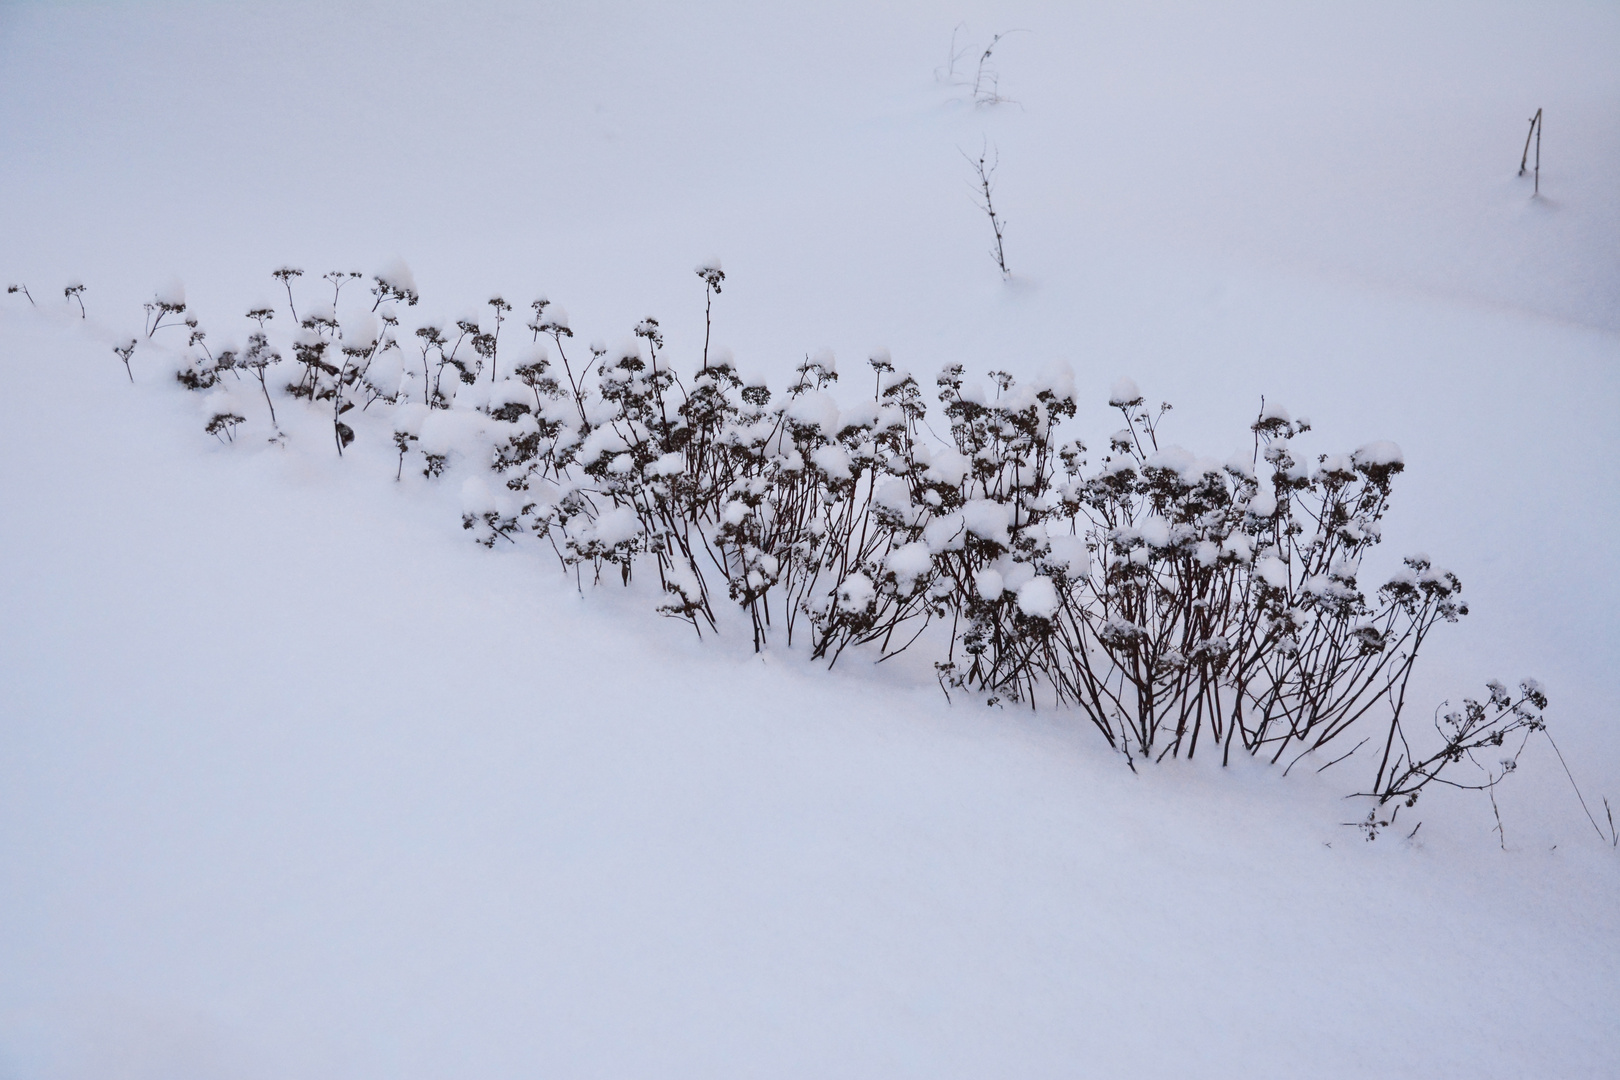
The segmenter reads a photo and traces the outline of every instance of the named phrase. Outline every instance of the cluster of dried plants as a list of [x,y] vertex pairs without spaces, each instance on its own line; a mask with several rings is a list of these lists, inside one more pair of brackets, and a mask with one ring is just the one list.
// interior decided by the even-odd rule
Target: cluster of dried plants
[[[577,345],[566,313],[542,297],[512,333],[513,305],[492,296],[486,315],[402,330],[401,311],[419,300],[407,270],[373,276],[369,304],[338,320],[342,291],[361,274],[325,274],[332,296],[294,307],[295,267],[276,270],[294,330],[272,345],[273,307],[253,307],[246,347],[213,349],[177,290],[148,304],[147,338],[173,326],[188,335],[176,377],[187,388],[216,395],[205,430],[229,441],[247,421],[235,385],[264,400],[272,441],[285,441],[274,412],[278,397],[327,415],[339,455],[357,438],[355,417],[370,411],[372,431],[393,443],[396,480],[410,466],[428,480],[463,472],[464,527],[486,546],[537,541],[581,582],[652,580],[661,611],[704,634],[743,624],[758,650],[777,638],[831,664],[855,652],[882,661],[914,650],[929,657],[945,692],[1073,710],[1132,763],[1206,753],[1326,767],[1357,754],[1368,764],[1360,795],[1408,806],[1431,784],[1490,789],[1512,770],[1524,738],[1544,727],[1545,692],[1529,679],[1514,692],[1499,684],[1423,729],[1409,723],[1408,693],[1419,652],[1434,628],[1467,614],[1458,577],[1417,554],[1370,584],[1363,579],[1404,461],[1394,444],[1374,441],[1350,453],[1305,453],[1307,422],[1266,404],[1251,423],[1252,451],[1229,461],[1208,460],[1161,441],[1169,404],[1152,407],[1129,379],[1111,388],[1121,427],[1093,448],[1064,432],[1078,408],[1073,374],[1064,368],[1023,383],[999,369],[981,383],[949,364],[926,386],[883,354],[871,356],[858,402],[831,396],[841,377],[829,353],[805,356],[782,391],[743,376],[708,336],[725,276],[716,260],[697,269],[705,291],[705,344],[684,373],[669,359],[658,320],[646,317],[622,349]],[[116,349],[127,367],[134,341]]]

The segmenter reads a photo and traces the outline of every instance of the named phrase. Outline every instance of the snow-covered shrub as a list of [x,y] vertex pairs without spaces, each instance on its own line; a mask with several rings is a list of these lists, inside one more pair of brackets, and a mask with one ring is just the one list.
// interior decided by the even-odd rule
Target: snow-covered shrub
[[[916,648],[932,656],[943,689],[1075,710],[1128,759],[1245,753],[1278,762],[1348,746],[1374,760],[1364,794],[1411,802],[1431,782],[1488,788],[1511,770],[1512,754],[1470,784],[1447,768],[1540,727],[1545,694],[1531,681],[1515,696],[1493,683],[1486,701],[1444,716],[1425,741],[1403,723],[1417,652],[1436,625],[1466,615],[1459,579],[1423,555],[1409,555],[1395,573],[1365,581],[1403,458],[1394,443],[1371,442],[1349,453],[1305,453],[1308,423],[1266,403],[1250,425],[1252,451],[1218,462],[1161,441],[1168,404],[1150,410],[1136,384],[1121,379],[1108,396],[1123,423],[1096,452],[1062,430],[1078,411],[1074,373],[1061,366],[1024,385],[1002,370],[980,383],[952,364],[934,378],[935,423],[921,383],[882,352],[869,358],[870,390],[854,401],[833,396],[841,375],[831,353],[807,354],[781,395],[739,374],[728,352],[711,344],[713,304],[726,278],[717,259],[697,267],[706,292],[704,352],[684,378],[668,360],[659,321],[646,317],[622,345],[578,347],[566,313],[543,297],[531,303],[527,343],[500,351],[509,304],[499,296],[450,324],[427,322],[408,332],[405,354],[396,304],[416,305],[416,285],[402,264],[375,276],[372,307],[338,315],[343,286],[360,274],[331,272],[332,302],[293,307],[294,268],[277,269],[296,328],[279,350],[271,345],[272,309],[253,308],[247,349],[210,352],[194,317],[178,380],[199,391],[252,375],[275,421],[272,386],[330,413],[339,454],[367,429],[392,442],[399,481],[408,456],[420,452],[424,478],[459,475],[464,526],[484,546],[535,538],[580,579],[652,577],[664,612],[705,633],[744,618],[757,650],[775,636],[831,663],[853,648],[884,659]],[[228,441],[246,420],[224,397],[206,429]],[[150,320],[186,312],[178,286],[148,305]]]

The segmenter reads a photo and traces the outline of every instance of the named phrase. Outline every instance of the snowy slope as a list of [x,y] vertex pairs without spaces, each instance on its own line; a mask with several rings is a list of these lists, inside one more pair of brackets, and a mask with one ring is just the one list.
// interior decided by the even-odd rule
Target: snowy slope
[[[1545,748],[1502,791],[1506,854],[1483,799],[1436,800],[1416,841],[1361,842],[1332,779],[1177,766],[1134,777],[1066,718],[953,708],[914,674],[697,642],[617,589],[577,595],[551,562],[467,544],[453,485],[393,484],[388,448],[358,445],[350,457],[211,441],[155,351],[137,352],[133,387],[106,347],[171,273],[212,327],[272,290],[273,264],[375,268],[398,253],[412,261],[432,313],[452,316],[496,289],[566,302],[583,334],[614,338],[651,311],[688,352],[702,333],[698,257],[726,256],[720,332],[745,366],[778,374],[821,345],[854,362],[879,343],[920,373],[950,360],[1029,373],[1056,356],[1076,364],[1103,433],[1105,387],[1121,372],[1177,403],[1177,439],[1224,457],[1262,392],[1312,416],[1326,445],[1393,437],[1408,454],[1388,546],[1429,549],[1462,575],[1476,613],[1435,643],[1426,701],[1533,672],[1550,685],[1554,731],[1588,795],[1620,793],[1620,743],[1609,686],[1619,635],[1609,541],[1615,522],[1620,290],[1615,12],[1604,7],[1162,8],[846,9],[786,16],[748,10],[175,6],[0,6],[0,276],[29,283],[43,310],[0,296],[0,336],[0,1075],[18,1076],[1606,1075],[1615,1072],[1620,876]],[[937,72],[959,19],[961,41],[1020,26],[996,54],[1007,105],[976,110]],[[1014,281],[998,280],[958,153],[997,144]],[[1548,109],[1542,202],[1514,176],[1524,117]],[[90,320],[60,306],[68,278],[86,280]]]
[[448,499],[424,505],[390,484],[386,454],[334,460],[210,450],[191,436],[192,403],[156,380],[132,389],[100,347],[8,317],[5,463],[6,638],[0,1035],[16,1076],[951,1075],[1223,1075],[1520,1074],[1530,1061],[1559,1075],[1599,1075],[1611,1063],[1617,926],[1613,854],[1571,831],[1557,851],[1527,849],[1511,815],[1512,856],[1490,847],[1483,804],[1429,821],[1427,843],[1362,842],[1331,785],[1249,769],[1130,773],[1071,725],[946,708],[934,689],[696,643],[604,590],[579,601],[550,564],[467,545]]

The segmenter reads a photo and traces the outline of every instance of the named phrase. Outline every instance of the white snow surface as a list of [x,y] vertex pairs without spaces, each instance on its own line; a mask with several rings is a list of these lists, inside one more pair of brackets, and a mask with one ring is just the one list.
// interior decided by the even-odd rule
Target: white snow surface
[[[1611,674],[1620,664],[1620,581],[1612,571],[1620,448],[1620,10],[1604,5],[1374,2],[1356,5],[1184,4],[470,5],[0,4],[0,277],[34,296],[0,294],[0,986],[0,1076],[13,1080],[116,1078],[1609,1076],[1620,1074],[1620,872],[1540,742],[1499,792],[1506,851],[1483,796],[1429,796],[1372,844],[1360,838],[1352,775],[1199,761],[1129,769],[1072,715],[946,702],[928,665],[844,656],[832,672],[780,647],[756,656],[735,634],[699,643],[637,590],[575,588],[537,549],[477,548],[459,524],[481,383],[452,411],[403,418],[451,467],[431,482],[373,441],[345,452],[285,397],[287,446],[270,446],[257,387],[229,382],[217,393],[248,420],[229,446],[202,434],[201,404],[171,377],[185,330],[136,348],[133,387],[108,345],[141,333],[141,303],[176,290],[217,343],[246,338],[249,302],[286,300],[270,269],[297,264],[301,314],[331,300],[318,275],[341,266],[423,290],[400,330],[509,297],[502,374],[537,293],[565,300],[584,340],[659,318],[668,360],[689,369],[705,338],[701,265],[727,266],[713,337],[780,389],[805,355],[889,353],[928,393],[942,363],[1080,387],[1079,429],[1100,453],[1127,370],[1196,466],[1248,453],[1262,394],[1310,413],[1299,460],[1358,447],[1358,462],[1404,463],[1373,582],[1421,546],[1462,577],[1472,614],[1436,632],[1414,692],[1421,712],[1533,672],[1548,688],[1552,729],[1590,804],[1620,800],[1620,744]],[[960,150],[995,148],[1011,280],[991,263]],[[943,69],[955,26],[959,49],[1013,28],[994,54],[1004,104],[976,108]],[[947,519],[888,567],[904,578],[936,549],[1006,527],[977,512]],[[803,419],[832,430],[873,384],[854,364]],[[1546,109],[1540,199],[1516,173],[1528,116]],[[1016,587],[1032,614],[1056,598],[1037,576]],[[1089,566],[1084,546],[1054,537],[1053,562]],[[965,471],[967,459],[935,449],[936,474]],[[470,502],[508,498],[480,476]],[[88,319],[61,295],[81,279]]]

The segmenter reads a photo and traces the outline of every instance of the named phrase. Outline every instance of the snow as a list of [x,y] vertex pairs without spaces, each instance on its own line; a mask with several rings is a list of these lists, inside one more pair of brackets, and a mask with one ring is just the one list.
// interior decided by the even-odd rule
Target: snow
[[395,430],[420,436],[423,426],[430,414],[427,406],[420,403],[406,403],[393,411],[393,426]]
[[1060,608],[1060,601],[1056,588],[1051,578],[1043,576],[1035,576],[1017,589],[1017,601],[1020,611],[1025,615],[1042,618],[1048,618]]
[[604,456],[610,456],[626,451],[629,447],[623,436],[611,426],[601,426],[593,429],[585,438],[579,450],[579,460],[587,464],[598,460]]
[[830,395],[820,391],[811,390],[803,393],[793,400],[787,408],[787,416],[792,420],[806,426],[818,427],[827,438],[835,438],[840,427],[838,405]]
[[503,378],[493,384],[487,402],[489,409],[496,410],[510,404],[524,404],[532,409],[535,403],[535,392],[526,384],[519,379]]
[[617,507],[605,511],[597,517],[594,523],[594,537],[600,544],[610,547],[625,543],[638,537],[641,531],[640,521],[632,507]]
[[1258,519],[1270,519],[1277,513],[1278,503],[1274,493],[1262,487],[1250,497],[1247,506],[1249,514]]
[[172,278],[156,290],[154,298],[157,303],[179,309],[184,309],[186,305],[186,294],[184,286],[178,278]]
[[903,592],[910,592],[916,579],[928,572],[932,564],[932,555],[928,544],[920,541],[916,541],[901,546],[889,552],[885,559],[885,567],[893,572]]
[[368,350],[378,341],[379,329],[376,318],[365,312],[358,312],[346,316],[341,322],[342,339],[345,348],[364,350]]
[[1323,455],[1316,472],[1325,476],[1337,476],[1341,478],[1352,478],[1354,473],[1354,459],[1352,455],[1336,454]]
[[1163,517],[1156,514],[1143,519],[1139,530],[1142,541],[1150,548],[1157,550],[1168,547],[1171,543],[1171,532],[1170,523]]
[[1233,532],[1224,539],[1221,544],[1222,553],[1240,562],[1248,562],[1252,557],[1254,546],[1253,538],[1242,532]]
[[1400,447],[1394,442],[1383,440],[1363,445],[1354,452],[1353,459],[1356,465],[1367,467],[1384,467],[1404,464],[1404,459]]
[[1177,446],[1171,446],[1149,454],[1144,464],[1146,468],[1167,470],[1194,480],[1196,476],[1186,476],[1194,467],[1196,460],[1192,454],[1184,448]]
[[[462,382],[451,372],[440,381],[441,393],[445,382],[459,382],[455,394],[455,405],[458,410],[484,411],[489,407],[493,393],[493,386],[488,379],[478,379],[470,384]],[[614,441],[610,438],[606,438],[609,445]],[[614,444],[613,449],[623,448]]]
[[1121,377],[1112,384],[1109,395],[1109,405],[1117,407],[1128,406],[1138,404],[1142,401],[1143,395],[1135,381],[1127,377]]
[[974,576],[974,587],[981,597],[993,601],[999,599],[1006,590],[1005,582],[1002,574],[996,569],[992,567],[985,567],[976,572]]
[[884,408],[875,402],[864,402],[856,401],[840,408],[838,419],[840,433],[853,428],[878,426],[884,415]]
[[1074,370],[1071,364],[1066,361],[1057,361],[1043,368],[1036,376],[1029,388],[1037,393],[1049,391],[1060,400],[1077,398],[1078,394]]
[[817,448],[811,455],[811,459],[817,467],[835,479],[849,479],[852,475],[850,467],[851,461],[849,452],[838,444],[830,444]]
[[998,559],[994,565],[997,571],[1002,575],[1004,590],[1016,593],[1030,580],[1036,575],[1033,565],[1027,561],[1017,561],[1009,554]]
[[913,508],[911,503],[908,485],[904,480],[890,479],[878,485],[874,495],[874,504],[903,517],[909,517]]
[[972,463],[970,458],[954,450],[946,449],[933,454],[928,468],[925,473],[925,478],[932,482],[955,486],[960,485],[970,472]]
[[961,518],[966,531],[982,539],[1006,546],[1010,544],[1009,527],[1010,505],[987,499],[972,499],[962,505]]
[[1256,571],[1265,583],[1275,589],[1286,589],[1289,583],[1289,573],[1287,565],[1274,556],[1264,555],[1256,563]]
[[646,466],[645,473],[650,476],[674,476],[682,474],[685,470],[686,464],[684,457],[678,453],[673,452],[662,455]]
[[[485,419],[482,415],[468,409],[458,408],[450,410],[432,410],[421,423],[420,446],[425,453],[450,454],[464,451],[477,443],[477,432],[483,428]],[[447,384],[455,381],[447,379]]]
[[375,276],[378,280],[400,292],[417,295],[418,291],[415,278],[406,262],[401,258],[395,257],[376,272]]
[[[1422,546],[1461,576],[1474,614],[1436,632],[1413,697],[1428,708],[1532,671],[1546,682],[1553,732],[1590,802],[1620,791],[1620,738],[1612,721],[1620,588],[1609,568],[1620,494],[1604,469],[1620,449],[1620,216],[1611,181],[1620,165],[1620,15],[1605,5],[1374,3],[1349,6],[839,5],[814,11],[751,5],[425,5],[0,5],[0,276],[30,285],[0,307],[0,1073],[12,1077],[987,1076],[1601,1076],[1619,1073],[1620,877],[1544,746],[1499,791],[1507,850],[1482,799],[1438,796],[1370,845],[1346,824],[1348,777],[1213,763],[1130,769],[1067,716],[946,700],[930,667],[842,657],[833,672],[786,648],[756,656],[733,633],[702,642],[649,612],[657,581],[582,590],[534,548],[473,546],[460,522],[464,481],[485,507],[507,500],[465,451],[509,386],[466,388],[455,409],[393,418],[454,459],[437,482],[374,441],[344,454],[274,387],[288,439],[274,446],[252,385],[223,384],[248,421],[229,446],[201,433],[203,403],[173,381],[184,328],[138,343],[131,385],[107,346],[140,333],[143,301],[185,302],[216,344],[245,335],[244,306],[265,296],[285,329],[286,295],[267,271],[293,259],[300,316],[328,312],[325,268],[371,266],[424,292],[398,329],[420,378],[411,329],[502,291],[517,306],[501,336],[501,374],[533,347],[524,298],[546,291],[608,341],[654,313],[673,362],[689,363],[706,333],[698,256],[727,258],[713,328],[781,392],[798,358],[829,349],[864,358],[882,341],[930,398],[939,364],[1008,369],[1031,391],[1071,364],[1081,432],[1099,461],[1123,369],[1177,405],[1160,434],[1247,473],[1261,395],[1308,410],[1318,428],[1295,442],[1305,467],[1354,447],[1357,467],[1401,466],[1377,582]],[[958,20],[962,45],[1017,26],[995,54],[1006,106],[974,107],[939,69]],[[985,256],[987,225],[964,195],[959,147],[996,148],[1012,280]],[[883,560],[898,579],[968,534],[959,513]],[[863,366],[811,408],[828,438],[874,385]],[[1514,174],[1527,116],[1546,106],[1542,198]],[[928,482],[961,484],[971,462],[936,441]],[[1050,563],[1090,569],[1082,541],[1053,536]],[[1020,611],[1044,608],[1032,575],[1015,590]],[[84,325],[58,290],[87,281]]]
[[1050,553],[1045,560],[1054,567],[1064,570],[1072,580],[1087,577],[1090,572],[1090,553],[1081,537],[1065,534],[1049,536]]
[[461,507],[467,513],[478,515],[495,508],[495,492],[494,485],[490,479],[481,474],[468,476],[461,482]]
[[965,545],[966,530],[962,512],[956,512],[935,516],[925,525],[923,540],[930,551],[936,554],[948,551],[962,550]]
[[841,587],[838,599],[839,607],[844,611],[861,612],[869,608],[876,594],[876,589],[871,579],[862,574],[856,573],[846,578]]
[[397,394],[405,373],[405,360],[396,348],[384,352],[374,358],[365,369],[365,381],[386,397],[391,397]]

